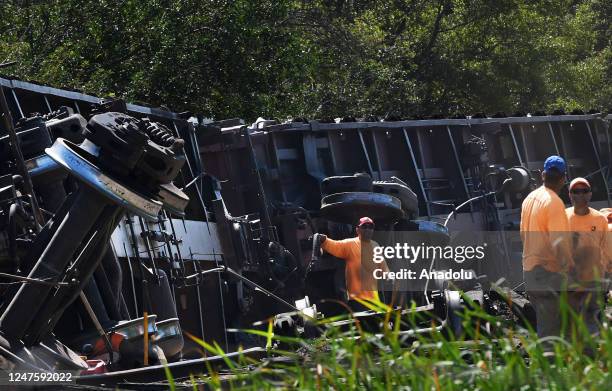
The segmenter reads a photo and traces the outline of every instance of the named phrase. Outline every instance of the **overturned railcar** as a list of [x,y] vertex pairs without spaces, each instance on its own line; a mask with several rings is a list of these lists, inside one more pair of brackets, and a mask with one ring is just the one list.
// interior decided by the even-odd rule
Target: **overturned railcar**
[[[259,213],[258,223],[267,222],[281,242],[297,257],[301,268],[310,271],[304,287],[310,298],[343,297],[343,265],[330,256],[311,262],[312,249],[308,237],[314,232],[325,232],[335,239],[355,235],[352,227],[363,214],[378,217],[382,231],[421,232],[416,238],[437,237],[437,243],[449,243],[448,232],[456,237],[476,235],[488,243],[491,251],[486,263],[473,264],[475,275],[486,275],[488,281],[498,281],[501,277],[509,287],[520,287],[522,281],[521,244],[518,232],[521,202],[531,189],[541,184],[540,174],[545,158],[551,155],[562,155],[568,160],[568,177],[587,176],[593,187],[592,207],[598,208],[609,207],[612,193],[610,118],[597,113],[585,114],[578,111],[568,114],[563,113],[507,116],[500,113],[491,118],[481,114],[468,118],[405,120],[371,120],[357,121],[353,118],[323,121],[298,119],[284,123],[260,119],[248,127],[229,121],[198,126],[200,151],[205,169],[223,183],[221,193],[229,210],[241,215]],[[392,238],[374,235],[379,243],[393,244]],[[361,195],[365,192],[380,194],[379,199]],[[423,287],[417,284],[406,291],[420,291]],[[568,203],[568,196],[564,192],[561,197]],[[249,266],[246,260],[243,265],[247,271]]]
[[[184,113],[114,101],[17,80],[0,78],[8,121],[0,124],[0,306],[0,351],[6,369],[67,370],[76,373],[80,383],[103,384],[164,380],[164,365],[168,365],[176,379],[207,370],[207,364],[223,365],[222,357],[208,357],[196,340],[216,341],[226,352],[249,346],[245,354],[260,355],[262,342],[245,333],[231,332],[288,310],[308,309],[311,316],[330,315],[343,310],[332,300],[345,298],[342,261],[313,252],[312,234],[323,231],[335,239],[353,236],[355,219],[367,213],[376,219],[381,243],[392,243],[394,234],[407,233],[439,245],[459,239],[452,233],[484,232],[497,250],[491,257],[504,261],[469,265],[479,275],[505,279],[506,287],[521,286],[520,243],[515,235],[521,199],[538,183],[538,173],[547,155],[558,154],[568,159],[570,176],[587,176],[592,183],[594,207],[610,206],[611,170],[610,115],[573,113],[549,115],[388,121],[278,121],[260,120],[247,127],[241,120],[206,122]],[[403,303],[425,301],[423,308],[449,314],[459,299],[444,282],[404,289]],[[483,281],[474,278],[469,281],[454,281],[467,291]],[[432,259],[430,269],[443,269],[445,265]]]
[[[222,361],[220,357],[210,357],[195,340],[216,341],[227,351],[236,349],[236,338],[226,333],[228,328],[242,326],[233,318],[227,318],[238,305],[223,273],[223,256],[212,209],[213,201],[220,197],[218,184],[204,172],[198,155],[194,127],[183,115],[166,110],[105,100],[73,91],[62,90],[21,81],[2,78],[4,122],[0,126],[0,232],[1,301],[0,352],[6,370],[73,371],[81,383],[110,384],[126,380],[146,382],[165,379],[163,365],[168,364],[179,377],[206,370],[205,361],[214,364]],[[254,348],[247,353],[258,355],[261,349]]]

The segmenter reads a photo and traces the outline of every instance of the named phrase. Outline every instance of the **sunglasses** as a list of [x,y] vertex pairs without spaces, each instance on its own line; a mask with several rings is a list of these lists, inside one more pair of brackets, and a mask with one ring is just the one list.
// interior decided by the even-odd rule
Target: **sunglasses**
[[586,194],[591,193],[591,189],[589,188],[584,188],[580,189],[574,189],[569,192],[572,194]]
[[374,229],[374,225],[370,224],[364,224],[359,227],[361,229],[367,229],[372,230]]

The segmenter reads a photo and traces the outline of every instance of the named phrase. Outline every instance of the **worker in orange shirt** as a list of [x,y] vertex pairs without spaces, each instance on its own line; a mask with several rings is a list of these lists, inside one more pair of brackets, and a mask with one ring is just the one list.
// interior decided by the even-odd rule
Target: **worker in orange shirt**
[[377,264],[373,262],[373,249],[380,245],[372,239],[375,227],[374,222],[370,217],[362,217],[359,221],[356,231],[357,237],[340,240],[333,240],[322,234],[317,234],[322,249],[336,257],[342,259],[346,262],[345,271],[346,286],[349,300],[349,306],[355,310],[360,310],[365,309],[355,299],[379,301],[377,282],[373,275],[375,269],[380,269],[384,271],[388,271],[387,264],[383,261]]
[[[612,208],[603,208],[599,211],[607,218],[608,226],[607,247],[607,253],[609,257],[612,257]],[[612,274],[612,270],[608,269],[608,273]],[[608,264],[610,265],[611,268],[612,266],[612,265]]]
[[545,160],[542,176],[543,185],[530,193],[522,203],[521,213],[520,232],[523,245],[523,262],[524,277],[527,293],[536,313],[537,321],[537,333],[539,337],[552,336],[559,336],[561,331],[560,292],[566,288],[568,272],[573,266],[570,243],[568,236],[569,224],[565,209],[565,205],[558,195],[565,183],[566,173],[566,165],[564,159],[558,156],[551,156]]
[[573,278],[578,286],[568,293],[569,302],[573,310],[582,317],[590,333],[595,334],[599,329],[599,322],[601,311],[599,304],[603,303],[604,295],[603,280],[612,265],[609,258],[607,241],[608,231],[608,222],[606,217],[595,209],[588,207],[592,195],[590,183],[584,178],[579,177],[572,180],[569,186],[569,195],[573,206],[566,209],[570,229],[572,233],[572,251],[575,267],[573,271]]

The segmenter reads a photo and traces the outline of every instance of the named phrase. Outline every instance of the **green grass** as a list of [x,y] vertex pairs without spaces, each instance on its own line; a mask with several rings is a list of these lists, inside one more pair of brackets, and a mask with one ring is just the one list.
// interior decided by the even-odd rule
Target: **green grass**
[[[243,356],[235,362],[226,363],[230,369],[219,372],[209,367],[209,375],[198,380],[213,388],[236,389],[280,389],[395,390],[401,389],[424,390],[596,390],[601,391],[612,389],[612,380],[608,371],[611,365],[612,333],[605,322],[597,338],[589,336],[580,317],[563,306],[566,316],[566,339],[553,339],[554,354],[550,357],[544,354],[542,341],[538,340],[533,331],[521,328],[514,321],[505,321],[490,315],[478,307],[468,308],[462,316],[465,333],[457,336],[445,332],[431,331],[408,337],[399,331],[414,327],[433,327],[439,324],[435,319],[413,316],[399,317],[399,313],[387,307],[382,328],[376,333],[368,332],[358,323],[342,330],[323,322],[319,325],[324,331],[321,337],[310,340],[274,335],[271,327],[266,330],[247,330],[267,341],[269,357],[286,357],[281,361],[270,360],[256,361]],[[211,345],[198,340],[205,349],[215,354],[225,354],[218,345]]]

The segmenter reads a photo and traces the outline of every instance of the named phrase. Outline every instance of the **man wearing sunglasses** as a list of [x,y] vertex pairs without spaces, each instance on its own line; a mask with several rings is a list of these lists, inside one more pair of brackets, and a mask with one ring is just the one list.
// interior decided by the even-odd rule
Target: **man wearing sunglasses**
[[530,193],[522,203],[521,212],[520,232],[523,245],[523,263],[524,277],[527,293],[536,313],[538,337],[559,336],[561,331],[560,292],[566,286],[568,273],[573,266],[569,234],[569,225],[564,203],[558,195],[565,185],[566,171],[566,165],[564,159],[558,156],[551,156],[545,160],[542,176],[543,185]]
[[570,229],[572,233],[572,249],[574,264],[573,276],[577,286],[568,293],[569,302],[572,307],[583,319],[590,333],[596,333],[599,328],[600,303],[604,298],[603,280],[610,267],[610,262],[607,247],[608,225],[607,218],[601,213],[589,206],[592,194],[590,183],[584,178],[579,177],[572,180],[569,186],[569,196],[573,207],[566,208]]
[[387,265],[384,261],[375,265],[373,261],[373,249],[378,246],[378,243],[372,240],[375,226],[373,220],[368,217],[362,217],[359,221],[356,229],[357,237],[340,240],[333,240],[322,234],[317,234],[322,249],[336,257],[342,259],[346,262],[345,269],[345,275],[347,292],[349,297],[349,306],[355,310],[360,310],[365,309],[355,300],[379,300],[377,286],[377,282],[373,276],[374,269],[381,269],[384,271],[388,271]]

